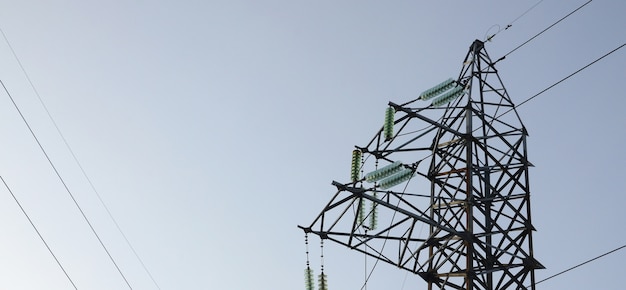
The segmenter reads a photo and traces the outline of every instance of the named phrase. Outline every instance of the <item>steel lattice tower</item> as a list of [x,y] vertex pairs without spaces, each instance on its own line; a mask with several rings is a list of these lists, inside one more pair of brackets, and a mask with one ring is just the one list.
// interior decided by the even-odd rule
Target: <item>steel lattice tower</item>
[[[427,283],[429,289],[535,289],[534,270],[544,268],[533,256],[529,179],[526,140],[528,134],[482,42],[477,40],[471,45],[458,78],[447,84],[455,93],[444,94],[430,104],[412,107],[424,101],[424,97],[400,105],[389,102],[391,113],[388,126],[384,126],[366,146],[356,148],[352,181],[348,183],[332,182],[338,191],[309,227],[300,226],[305,232],[317,235],[421,276]],[[381,180],[375,176],[386,174],[392,176]]]

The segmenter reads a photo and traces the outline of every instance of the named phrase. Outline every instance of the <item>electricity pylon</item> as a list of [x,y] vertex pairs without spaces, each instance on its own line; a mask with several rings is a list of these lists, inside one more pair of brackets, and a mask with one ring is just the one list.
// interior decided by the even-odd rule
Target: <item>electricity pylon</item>
[[[529,169],[532,165],[527,158],[527,132],[482,41],[476,40],[471,45],[458,78],[446,81],[422,93],[419,98],[401,105],[389,102],[384,125],[366,146],[356,148],[353,153],[351,183],[332,182],[338,191],[309,226],[300,226],[305,232],[314,234],[421,276],[428,285],[428,289],[535,289],[534,269],[544,269],[533,255],[530,202]],[[419,106],[430,99],[434,101]]]

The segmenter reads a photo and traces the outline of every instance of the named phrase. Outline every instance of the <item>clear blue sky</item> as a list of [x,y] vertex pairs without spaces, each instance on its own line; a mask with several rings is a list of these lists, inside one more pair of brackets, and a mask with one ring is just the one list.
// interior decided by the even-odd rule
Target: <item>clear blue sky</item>
[[[368,141],[382,124],[382,114],[388,101],[401,102],[414,99],[420,92],[445,79],[457,75],[469,46],[476,39],[483,39],[492,25],[506,26],[538,1],[324,1],[45,1],[0,1],[0,25],[56,122],[106,204],[162,289],[303,289],[304,235],[295,225],[310,223],[334,192],[331,180],[348,181],[351,149]],[[539,280],[626,243],[624,228],[626,195],[622,184],[626,163],[622,144],[626,144],[624,82],[626,75],[626,50],[622,49],[517,109],[528,130],[531,183],[535,255],[548,269],[535,272]],[[13,190],[79,289],[127,289],[35,143],[4,91],[0,95],[0,174]],[[595,1],[498,63],[499,73],[513,101],[519,103],[626,41],[626,2],[619,0]],[[117,231],[51,123],[6,43],[0,40],[0,75],[59,171],[134,289],[157,289]],[[0,190],[0,289],[73,289],[5,188]],[[500,57],[585,2],[545,0],[485,46],[492,58]],[[624,250],[539,285],[538,289],[623,289]],[[364,280],[364,257],[335,244],[326,244],[325,266],[331,289],[360,289]],[[386,265],[377,265],[367,289],[421,289],[425,284],[421,279]],[[318,239],[312,238],[313,265],[319,273]]]

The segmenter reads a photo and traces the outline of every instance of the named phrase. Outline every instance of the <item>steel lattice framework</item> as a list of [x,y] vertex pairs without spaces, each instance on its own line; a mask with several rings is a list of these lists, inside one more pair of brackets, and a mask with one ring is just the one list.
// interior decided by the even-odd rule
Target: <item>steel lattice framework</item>
[[[463,95],[443,106],[430,105],[414,106],[424,101],[417,99],[401,105],[390,102],[389,106],[394,109],[392,136],[383,127],[366,146],[356,148],[364,155],[359,165],[359,177],[348,183],[332,182],[338,191],[309,226],[300,226],[305,232],[314,234],[421,276],[427,283],[429,289],[535,289],[534,270],[544,268],[533,256],[529,179],[526,141],[527,133],[497,72],[481,41],[476,40],[470,47],[459,76],[453,83],[464,88]],[[399,161],[402,168],[413,170],[413,175],[407,181],[383,190],[380,181],[369,183],[360,175]]]

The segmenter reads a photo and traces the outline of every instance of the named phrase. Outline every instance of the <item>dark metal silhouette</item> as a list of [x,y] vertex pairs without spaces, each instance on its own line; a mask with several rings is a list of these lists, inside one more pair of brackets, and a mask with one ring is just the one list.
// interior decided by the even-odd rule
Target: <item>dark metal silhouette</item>
[[[527,133],[482,41],[477,40],[471,45],[458,78],[438,92],[440,96],[427,103],[421,98],[402,104],[388,103],[395,111],[392,128],[382,128],[366,146],[356,148],[364,155],[359,159],[361,175],[400,161],[402,172],[412,171],[409,179],[397,177],[393,183],[382,178],[374,182],[371,173],[347,183],[333,182],[338,191],[309,226],[300,226],[303,230],[419,275],[427,282],[429,289],[535,289],[534,270],[544,268],[533,256],[529,179],[526,141]],[[446,89],[457,94],[444,97]]]

